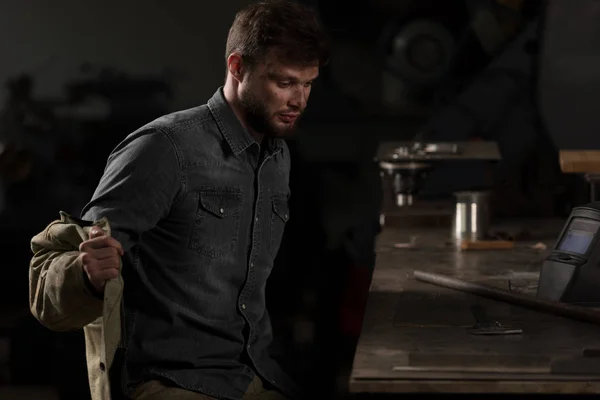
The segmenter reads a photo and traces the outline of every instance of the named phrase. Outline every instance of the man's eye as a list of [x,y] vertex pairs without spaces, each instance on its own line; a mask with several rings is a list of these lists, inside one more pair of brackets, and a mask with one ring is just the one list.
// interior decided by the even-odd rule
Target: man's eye
[[290,82],[278,82],[278,86],[282,88],[286,88],[290,86],[291,85]]

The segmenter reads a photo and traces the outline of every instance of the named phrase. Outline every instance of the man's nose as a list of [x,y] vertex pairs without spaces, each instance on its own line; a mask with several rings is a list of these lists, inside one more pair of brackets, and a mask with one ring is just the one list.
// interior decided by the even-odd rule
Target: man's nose
[[305,87],[301,87],[296,90],[295,90],[293,95],[289,102],[288,101],[289,105],[300,110],[302,110],[306,107],[308,96],[308,91]]

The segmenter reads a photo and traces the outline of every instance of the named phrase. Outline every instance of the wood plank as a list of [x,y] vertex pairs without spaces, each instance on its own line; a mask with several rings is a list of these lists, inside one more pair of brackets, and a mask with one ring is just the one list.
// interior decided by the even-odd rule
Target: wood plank
[[[558,357],[580,357],[584,348],[600,349],[600,326],[573,320],[417,281],[412,276],[413,270],[424,270],[503,289],[534,293],[541,264],[551,249],[564,221],[539,223],[525,222],[521,225],[497,227],[506,232],[519,231],[528,226],[531,234],[531,242],[516,242],[513,250],[461,251],[447,244],[450,233],[447,229],[413,229],[385,228],[377,240],[377,259],[361,335],[356,351],[349,387],[354,392],[389,393],[432,391],[436,392],[539,393],[577,393],[600,392],[600,373],[588,376],[574,374],[564,375],[550,373],[550,361]],[[506,336],[480,336],[470,334],[467,329],[477,322],[470,308],[475,305],[482,307],[490,319],[524,330],[522,334]],[[418,246],[411,249],[397,249],[393,245],[416,235]],[[539,241],[548,245],[545,249],[535,250],[530,247]]]
[[559,153],[560,166],[562,171],[566,173],[600,173],[600,150],[596,151],[586,150],[579,151],[573,150],[561,150]]

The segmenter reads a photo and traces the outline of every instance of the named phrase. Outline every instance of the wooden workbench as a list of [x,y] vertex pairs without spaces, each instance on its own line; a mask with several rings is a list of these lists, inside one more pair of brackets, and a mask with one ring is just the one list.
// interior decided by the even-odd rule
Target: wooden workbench
[[[528,241],[520,241],[514,250],[457,252],[447,241],[450,231],[445,228],[411,229],[385,228],[378,239],[376,264],[361,335],[356,352],[349,384],[351,392],[376,393],[442,392],[451,393],[600,393],[600,376],[560,375],[549,372],[549,361],[554,357],[581,355],[583,348],[600,348],[600,326],[584,323],[417,281],[412,276],[414,270],[433,272],[497,287],[514,290],[534,295],[541,264],[559,233],[564,221],[524,222],[519,225],[497,226],[498,230],[514,234],[525,228],[531,235]],[[521,335],[481,336],[469,334],[466,329],[476,323],[470,308],[473,304],[484,307],[490,319],[524,330]],[[411,236],[416,236],[417,249],[395,249],[394,243],[409,242]],[[540,242],[547,245],[547,250],[536,250],[530,246]]]

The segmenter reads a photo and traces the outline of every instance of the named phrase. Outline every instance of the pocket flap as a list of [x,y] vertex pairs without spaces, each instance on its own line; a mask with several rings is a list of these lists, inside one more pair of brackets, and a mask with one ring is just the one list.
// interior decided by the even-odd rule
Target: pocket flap
[[287,196],[282,194],[274,194],[273,197],[273,212],[285,222],[289,221],[289,209]]
[[240,189],[230,188],[211,188],[209,189],[204,189],[200,191],[200,204],[205,210],[218,217],[225,217],[233,215],[239,212],[242,206],[242,198]]

